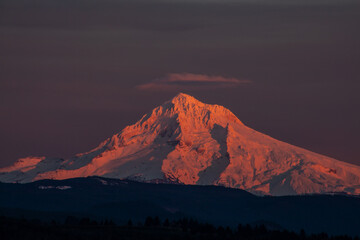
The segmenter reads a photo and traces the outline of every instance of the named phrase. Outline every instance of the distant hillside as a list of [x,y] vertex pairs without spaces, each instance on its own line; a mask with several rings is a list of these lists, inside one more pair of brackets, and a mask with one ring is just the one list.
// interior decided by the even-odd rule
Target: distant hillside
[[207,222],[212,224],[235,227],[239,224],[255,223],[264,224],[269,227],[281,228],[298,231],[303,228],[310,233],[326,232],[330,234],[341,234],[360,235],[360,198],[343,195],[318,195],[275,197],[259,197],[242,190],[212,186],[143,183],[96,177],[62,180],[43,180],[26,184],[0,183],[0,215],[16,217],[35,218],[51,221],[53,219],[63,220],[70,215],[81,217],[90,217],[98,220],[105,219],[111,219],[119,224],[124,224],[131,218],[133,222],[142,221],[148,216],[158,216],[162,219],[166,218],[173,220],[184,217],[193,218],[201,222]]

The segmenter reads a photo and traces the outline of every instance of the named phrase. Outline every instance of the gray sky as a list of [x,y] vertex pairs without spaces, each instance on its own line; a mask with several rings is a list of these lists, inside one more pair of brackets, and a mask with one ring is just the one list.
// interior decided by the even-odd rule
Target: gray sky
[[[0,166],[8,165],[18,158],[33,155],[64,157],[89,150],[106,138],[135,122],[143,115],[181,91],[188,93],[204,102],[220,104],[230,109],[248,126],[283,141],[345,161],[360,165],[360,160],[358,148],[360,131],[360,93],[360,35],[359,31],[360,5],[353,1],[182,1],[69,0],[65,1],[43,0],[0,0],[0,139],[1,153]],[[183,82],[188,78],[186,74],[193,74],[194,80]],[[237,80],[232,82],[225,79]]]

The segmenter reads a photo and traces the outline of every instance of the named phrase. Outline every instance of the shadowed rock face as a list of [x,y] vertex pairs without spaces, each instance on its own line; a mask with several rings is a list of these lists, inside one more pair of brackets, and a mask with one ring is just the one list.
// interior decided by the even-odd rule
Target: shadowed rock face
[[211,137],[217,141],[220,147],[218,155],[214,155],[210,166],[198,173],[199,179],[196,184],[207,184],[210,182],[215,185],[220,177],[222,172],[227,168],[230,163],[229,156],[227,149],[226,138],[227,140],[227,129],[215,124],[211,131]]
[[97,148],[69,159],[31,158],[21,159],[12,166],[0,170],[0,181],[7,182],[29,182],[41,179],[62,179],[95,175],[121,179],[128,178],[141,181],[160,182],[173,182],[187,184],[212,185],[221,185],[234,188],[244,189],[257,194],[284,195],[333,192],[346,192],[352,194],[360,194],[360,167],[335,160],[282,142],[260,133],[246,126],[230,111],[222,106],[205,104],[188,95],[180,93],[171,100],[156,108],[152,112],[145,115],[135,124],[127,127],[102,143]]

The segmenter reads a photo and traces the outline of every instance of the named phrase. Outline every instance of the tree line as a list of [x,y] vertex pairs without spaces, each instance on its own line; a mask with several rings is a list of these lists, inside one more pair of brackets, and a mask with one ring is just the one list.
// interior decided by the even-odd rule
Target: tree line
[[346,235],[338,236],[330,236],[326,233],[312,234],[307,234],[303,229],[299,232],[269,229],[264,225],[257,225],[253,226],[240,224],[235,228],[216,226],[212,224],[200,222],[194,219],[184,218],[171,220],[167,219],[162,220],[158,217],[148,217],[142,222],[134,222],[130,219],[125,223],[121,224],[117,224],[111,220],[96,220],[88,218],[78,218],[73,216],[69,216],[62,222],[56,221],[46,222],[34,219],[33,220],[13,218],[2,216],[0,218],[0,235],[3,240],[11,239],[48,240],[101,240],[156,240],[180,240],[184,239],[189,240],[290,240],[360,240],[360,237],[351,237]]

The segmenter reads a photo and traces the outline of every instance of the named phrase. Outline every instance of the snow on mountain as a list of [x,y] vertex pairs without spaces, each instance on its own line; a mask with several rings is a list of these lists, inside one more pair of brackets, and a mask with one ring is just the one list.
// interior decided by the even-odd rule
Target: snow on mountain
[[256,194],[287,195],[315,193],[342,192],[353,194],[360,194],[360,167],[343,162],[299,148],[272,138],[256,131],[246,126],[230,111],[222,106],[205,104],[188,95],[181,93],[171,100],[156,108],[150,113],[145,115],[135,124],[124,128],[121,132],[114,135],[89,152],[80,154],[68,159],[57,159],[41,157],[33,157],[20,159],[12,166],[0,169],[0,181],[7,182],[29,182],[41,179],[63,179],[96,175],[110,178],[129,179],[152,182],[167,182],[204,185],[219,185],[246,190]]

